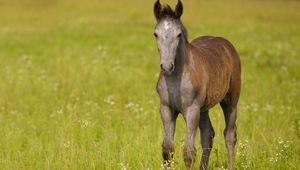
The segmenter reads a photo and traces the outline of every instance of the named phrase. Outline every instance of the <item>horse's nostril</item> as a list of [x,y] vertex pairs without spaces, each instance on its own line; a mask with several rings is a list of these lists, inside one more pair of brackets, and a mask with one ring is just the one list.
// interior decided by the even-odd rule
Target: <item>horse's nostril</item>
[[174,64],[172,62],[170,70],[173,70],[174,68]]
[[161,70],[164,70],[163,65],[161,63],[160,66]]

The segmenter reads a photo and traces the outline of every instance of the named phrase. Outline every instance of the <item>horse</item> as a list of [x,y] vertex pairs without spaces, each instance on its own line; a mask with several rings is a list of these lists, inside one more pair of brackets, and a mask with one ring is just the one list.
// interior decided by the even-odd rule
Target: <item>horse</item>
[[180,19],[183,12],[183,3],[179,0],[174,10],[168,5],[161,5],[160,1],[156,0],[154,7],[154,13],[157,23],[155,27],[154,34],[157,43],[160,60],[160,72],[156,87],[160,100],[160,111],[164,132],[162,147],[163,164],[167,165],[173,157],[174,151],[174,136],[177,116],[181,113],[186,123],[186,142],[183,151],[184,162],[187,168],[193,168],[197,151],[194,146],[196,133],[198,126],[200,131],[202,150],[202,155],[200,169],[207,169],[209,158],[213,143],[215,133],[210,120],[209,114],[209,110],[216,105],[220,104],[224,114],[226,126],[224,130],[224,134],[227,151],[227,167],[229,170],[233,169],[234,153],[234,149],[236,142],[236,128],[237,106],[240,94],[241,82],[241,67],[239,55],[233,45],[225,38],[212,36],[201,36],[189,42],[187,32]]

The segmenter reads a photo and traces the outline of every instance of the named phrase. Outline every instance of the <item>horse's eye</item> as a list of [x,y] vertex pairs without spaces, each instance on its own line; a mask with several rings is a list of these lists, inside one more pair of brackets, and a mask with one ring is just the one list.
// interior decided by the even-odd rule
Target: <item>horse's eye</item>
[[182,33],[180,33],[176,36],[179,38],[181,37]]
[[154,35],[157,39],[158,35],[155,33],[154,34]]

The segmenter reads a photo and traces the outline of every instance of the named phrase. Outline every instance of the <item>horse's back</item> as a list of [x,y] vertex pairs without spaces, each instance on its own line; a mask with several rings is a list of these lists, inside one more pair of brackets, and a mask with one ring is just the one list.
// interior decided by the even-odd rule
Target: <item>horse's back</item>
[[222,53],[225,52],[221,50],[230,50],[226,52],[228,52],[235,57],[239,58],[239,57],[234,47],[231,43],[231,42],[226,39],[222,37],[206,36],[202,36],[195,39],[190,43],[195,46],[195,47],[203,52],[213,51]]
[[192,40],[191,44],[198,46],[200,46],[204,44],[213,40],[217,40],[219,39],[218,37],[210,36],[201,36],[199,37],[198,37],[193,40]]
[[211,64],[216,64],[218,63],[225,64],[221,62],[229,62],[231,66],[231,67],[235,68],[237,72],[240,72],[240,59],[238,54],[236,50],[232,44],[226,39],[221,37],[207,36],[202,36],[193,40],[191,43],[197,50],[200,56],[204,58],[205,60]]

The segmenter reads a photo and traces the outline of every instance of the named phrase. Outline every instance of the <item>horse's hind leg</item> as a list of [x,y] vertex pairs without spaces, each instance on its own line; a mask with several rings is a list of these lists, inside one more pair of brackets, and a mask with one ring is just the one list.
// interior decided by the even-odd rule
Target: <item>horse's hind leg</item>
[[202,112],[200,116],[200,121],[199,125],[201,134],[202,155],[200,169],[203,170],[207,169],[209,158],[211,150],[213,143],[213,139],[215,134],[210,120],[208,111],[204,112]]
[[229,98],[225,98],[220,104],[224,113],[226,125],[224,132],[224,135],[227,149],[228,153],[228,157],[227,164],[228,170],[232,170],[233,168],[234,150],[234,149],[236,142],[236,121],[237,107],[237,103],[232,103],[230,99]]

